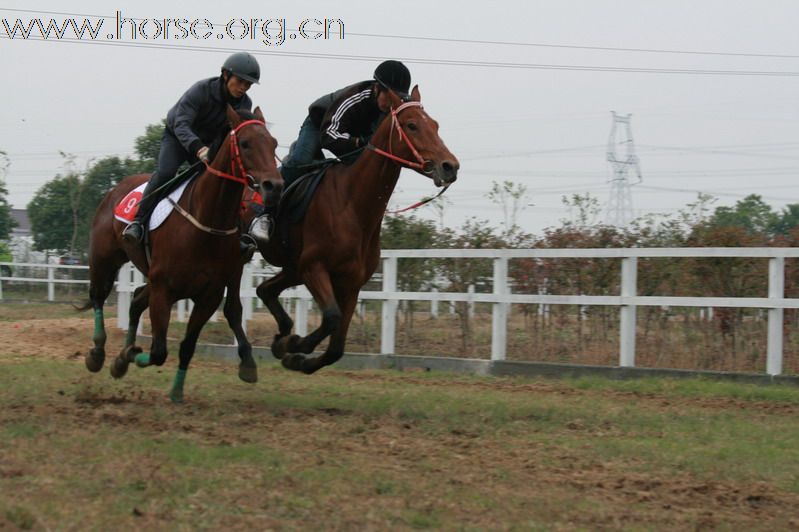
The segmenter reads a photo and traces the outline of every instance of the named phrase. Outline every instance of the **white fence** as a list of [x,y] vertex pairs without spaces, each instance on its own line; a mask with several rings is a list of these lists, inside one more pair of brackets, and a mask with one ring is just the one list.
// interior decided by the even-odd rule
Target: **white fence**
[[[9,268],[11,272],[11,276],[0,276],[0,300],[4,299],[3,290],[3,285],[8,282],[23,283],[47,284],[47,301],[55,301],[55,287],[60,284],[67,285],[85,284],[88,288],[89,281],[76,279],[61,279],[56,277],[57,270],[88,270],[88,266],[32,263],[22,263],[0,262],[0,267],[5,267]],[[21,271],[35,271],[38,270],[46,270],[46,277],[14,276]]]
[[[568,249],[468,250],[446,249],[411,250],[383,250],[382,255],[383,264],[381,291],[361,291],[360,300],[382,300],[381,339],[381,354],[395,354],[397,304],[401,301],[430,301],[434,308],[438,302],[488,303],[493,305],[491,355],[492,360],[506,359],[508,315],[511,304],[578,305],[620,306],[620,334],[619,367],[635,367],[636,331],[636,311],[638,306],[652,306],[758,308],[768,310],[767,362],[765,370],[768,375],[782,374],[783,350],[783,311],[787,308],[799,308],[799,299],[784,298],[785,258],[799,258],[799,248],[633,248],[629,249]],[[733,258],[768,259],[768,295],[763,298],[640,296],[637,292],[638,258]],[[514,259],[572,259],[576,258],[621,259],[620,294],[609,296],[530,294],[513,294],[508,281],[508,261]],[[397,292],[397,267],[399,258],[422,259],[440,258],[489,259],[493,261],[493,293],[476,293],[472,290],[465,293],[441,292]],[[307,335],[308,315],[313,300],[304,286],[284,291],[285,300],[294,301],[295,329],[299,335]],[[273,273],[248,266],[245,270],[241,293],[245,320],[251,318],[254,305],[261,306],[254,289],[262,278],[269,276]],[[119,292],[119,327],[127,327],[126,306],[130,293],[141,281],[140,274],[132,274],[128,267],[120,273]],[[178,307],[178,319],[185,318],[185,307]]]

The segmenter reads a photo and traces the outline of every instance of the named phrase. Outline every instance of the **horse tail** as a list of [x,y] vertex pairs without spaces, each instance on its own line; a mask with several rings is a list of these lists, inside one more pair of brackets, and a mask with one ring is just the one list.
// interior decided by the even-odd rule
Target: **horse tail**
[[93,303],[91,299],[87,299],[85,303],[80,306],[76,305],[77,304],[73,303],[72,306],[77,312],[83,312],[93,307]]

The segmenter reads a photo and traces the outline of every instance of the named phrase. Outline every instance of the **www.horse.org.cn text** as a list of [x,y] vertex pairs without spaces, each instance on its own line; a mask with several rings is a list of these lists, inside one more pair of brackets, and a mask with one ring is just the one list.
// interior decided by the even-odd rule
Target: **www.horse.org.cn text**
[[22,40],[73,40],[96,41],[195,41],[226,40],[259,42],[267,46],[280,46],[290,40],[343,40],[345,36],[344,23],[341,19],[318,18],[308,18],[294,22],[289,21],[285,18],[260,18],[256,17],[231,19],[223,23],[213,22],[205,18],[139,18],[124,16],[121,11],[116,11],[114,17],[46,19],[41,18],[17,19],[1,18],[0,26],[0,37]]

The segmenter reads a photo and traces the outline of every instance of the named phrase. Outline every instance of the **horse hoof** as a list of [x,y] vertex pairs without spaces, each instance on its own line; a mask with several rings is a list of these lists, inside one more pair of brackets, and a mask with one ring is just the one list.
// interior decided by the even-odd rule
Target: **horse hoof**
[[273,343],[272,348],[273,355],[278,359],[283,359],[288,353],[295,353],[299,350],[296,347],[301,339],[298,335],[293,334],[281,337],[276,337]]
[[129,365],[128,361],[120,356],[115,359],[110,369],[112,377],[116,379],[120,379],[125,376]]
[[134,361],[137,366],[141,368],[147,367],[151,365],[150,357],[149,353],[138,352],[135,356]]
[[178,392],[172,391],[169,395],[170,400],[174,404],[182,404],[184,401],[182,392]]
[[282,365],[287,369],[295,371],[303,371],[302,365],[306,358],[303,354],[298,353],[290,354],[282,359]]
[[85,364],[88,370],[95,373],[100,371],[104,364],[105,357],[105,353],[104,348],[92,348],[85,358]]
[[253,366],[245,366],[239,365],[239,378],[243,381],[249,383],[256,383],[258,379],[257,371],[257,367]]
[[119,356],[122,359],[130,363],[134,362],[137,355],[143,351],[142,348],[135,345],[130,345],[123,349]]

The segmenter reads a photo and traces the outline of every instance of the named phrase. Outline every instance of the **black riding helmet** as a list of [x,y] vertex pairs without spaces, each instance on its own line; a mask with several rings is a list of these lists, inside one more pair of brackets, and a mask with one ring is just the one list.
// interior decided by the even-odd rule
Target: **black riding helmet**
[[387,60],[380,64],[376,69],[374,73],[374,78],[382,87],[393,90],[398,96],[404,100],[410,99],[408,93],[411,81],[411,75],[407,67],[399,61],[393,60]]
[[258,84],[260,77],[260,68],[258,62],[251,54],[244,52],[240,52],[232,54],[228,57],[222,66],[222,70],[225,70],[244,80]]

